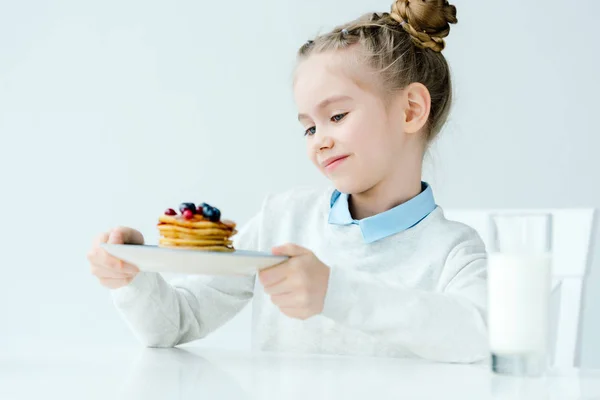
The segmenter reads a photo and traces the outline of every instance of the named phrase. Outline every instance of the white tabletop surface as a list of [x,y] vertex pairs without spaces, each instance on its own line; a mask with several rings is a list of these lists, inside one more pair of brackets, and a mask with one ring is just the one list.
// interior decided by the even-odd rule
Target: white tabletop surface
[[493,399],[600,399],[600,371],[583,371],[555,372],[543,379],[531,379],[502,377],[491,374],[486,366],[438,364],[417,360],[284,355],[271,353],[232,352],[189,347],[178,349],[49,347],[1,349],[0,354],[0,400],[33,399],[137,399],[144,400],[167,399],[238,399],[312,400],[317,399],[474,399],[478,400]]

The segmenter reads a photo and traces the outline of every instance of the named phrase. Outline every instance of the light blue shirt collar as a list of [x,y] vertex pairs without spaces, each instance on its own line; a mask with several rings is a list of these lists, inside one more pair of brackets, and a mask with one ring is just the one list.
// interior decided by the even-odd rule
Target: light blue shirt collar
[[416,225],[433,211],[436,207],[432,190],[428,183],[422,182],[422,192],[412,199],[391,209],[379,214],[360,220],[353,219],[350,213],[348,200],[350,195],[341,193],[336,190],[332,194],[330,206],[330,210],[328,222],[335,225],[349,225],[354,224],[360,227],[363,237],[366,243],[371,243],[406,230]]

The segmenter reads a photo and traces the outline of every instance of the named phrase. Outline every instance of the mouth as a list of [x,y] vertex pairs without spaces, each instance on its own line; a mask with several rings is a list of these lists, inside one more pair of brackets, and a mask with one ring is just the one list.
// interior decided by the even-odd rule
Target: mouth
[[322,168],[329,172],[334,170],[336,168],[342,163],[350,156],[346,155],[342,155],[344,156],[340,156],[332,157],[327,159],[322,162],[321,163]]

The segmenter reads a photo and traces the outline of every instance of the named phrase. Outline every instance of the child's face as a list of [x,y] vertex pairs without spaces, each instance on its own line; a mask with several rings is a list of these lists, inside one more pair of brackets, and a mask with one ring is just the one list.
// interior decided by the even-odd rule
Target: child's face
[[342,192],[351,194],[364,192],[372,188],[385,179],[397,166],[406,137],[404,133],[401,104],[385,103],[383,97],[375,88],[375,83],[371,84],[365,83],[374,80],[368,70],[356,71],[358,65],[352,64],[353,72],[362,75],[360,80],[352,79],[343,63],[348,64],[348,55],[343,51],[311,55],[298,66],[294,87],[295,100],[299,111],[299,120],[305,131],[308,156],[321,172],[332,181],[335,187]]

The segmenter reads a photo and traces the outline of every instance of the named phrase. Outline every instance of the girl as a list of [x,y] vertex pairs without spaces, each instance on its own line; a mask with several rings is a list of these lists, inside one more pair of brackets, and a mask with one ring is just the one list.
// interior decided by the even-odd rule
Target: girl
[[452,22],[456,24],[456,8],[443,0],[397,0],[390,13],[370,14],[309,41],[300,48],[293,86],[299,121],[304,126],[308,157],[336,188],[327,191],[297,190],[266,198],[260,212],[239,232],[234,246],[290,256],[289,260],[254,277],[189,277],[168,283],[158,274],[144,272],[111,257],[97,246],[102,242],[143,244],[143,236],[131,228],[118,228],[99,237],[88,256],[93,274],[112,291],[116,306],[138,337],[146,346],[167,347],[203,338],[229,320],[253,299],[253,346],[263,350],[397,357],[419,357],[438,361],[470,363],[488,356],[486,329],[486,254],[483,242],[472,228],[445,219],[442,209],[435,204],[431,186],[421,181],[423,154],[444,125],[451,103],[451,83],[448,64],[441,53]]

